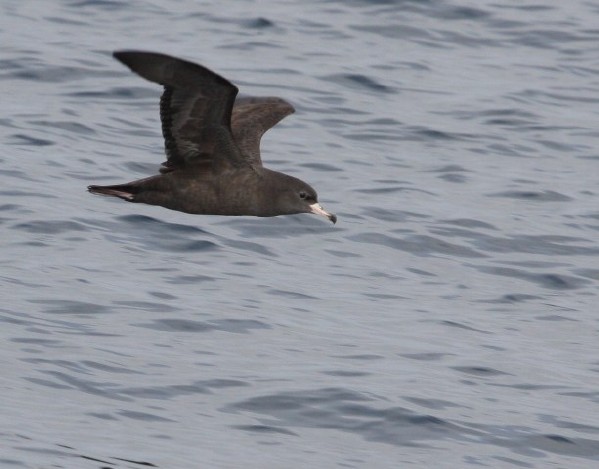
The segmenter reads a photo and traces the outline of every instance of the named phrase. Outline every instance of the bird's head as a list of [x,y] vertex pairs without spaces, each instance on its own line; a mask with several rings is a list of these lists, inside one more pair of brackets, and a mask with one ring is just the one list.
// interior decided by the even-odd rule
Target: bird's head
[[299,213],[311,213],[323,216],[330,220],[333,224],[337,222],[337,216],[328,212],[319,204],[316,191],[308,184],[298,179],[291,176],[286,176],[277,193],[277,205],[288,214]]

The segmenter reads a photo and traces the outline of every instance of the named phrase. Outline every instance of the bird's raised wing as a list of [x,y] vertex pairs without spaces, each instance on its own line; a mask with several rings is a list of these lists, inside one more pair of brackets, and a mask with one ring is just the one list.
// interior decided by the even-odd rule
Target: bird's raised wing
[[251,165],[260,166],[262,165],[260,153],[260,141],[263,134],[286,116],[295,112],[294,107],[283,99],[275,97],[245,97],[236,99],[233,109],[231,120],[231,128],[235,141],[243,156]]
[[231,130],[231,117],[233,105],[238,91],[237,87],[224,78],[200,65],[163,54],[138,51],[116,51],[113,56],[132,70],[147,80],[163,85],[164,89],[160,102],[160,114],[167,158],[163,171],[169,171],[185,166],[199,164],[210,164],[215,171],[247,164],[233,138]]

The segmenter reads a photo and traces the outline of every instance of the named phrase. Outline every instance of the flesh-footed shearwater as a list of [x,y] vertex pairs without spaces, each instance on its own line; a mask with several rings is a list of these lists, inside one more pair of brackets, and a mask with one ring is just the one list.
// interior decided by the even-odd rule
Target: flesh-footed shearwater
[[316,191],[309,185],[294,177],[264,168],[260,156],[260,139],[265,132],[294,111],[293,106],[281,98],[269,97],[236,98],[239,89],[221,76],[200,65],[159,53],[136,51],[115,51],[113,56],[143,78],[162,85],[164,89],[160,101],[160,115],[167,159],[160,168],[160,174],[127,183],[107,186],[92,185],[87,188],[91,193],[117,197],[127,201],[156,205],[192,214],[271,216],[301,213],[312,213],[324,216],[335,224],[337,217],[323,209],[318,202]]

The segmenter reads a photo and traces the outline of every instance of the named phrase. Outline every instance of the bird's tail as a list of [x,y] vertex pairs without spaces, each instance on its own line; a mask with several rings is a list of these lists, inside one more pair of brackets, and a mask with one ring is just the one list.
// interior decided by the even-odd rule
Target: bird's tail
[[137,192],[136,187],[131,184],[122,184],[118,185],[104,186],[92,185],[88,186],[88,192],[95,194],[117,197],[131,202],[134,201],[134,197],[136,192]]

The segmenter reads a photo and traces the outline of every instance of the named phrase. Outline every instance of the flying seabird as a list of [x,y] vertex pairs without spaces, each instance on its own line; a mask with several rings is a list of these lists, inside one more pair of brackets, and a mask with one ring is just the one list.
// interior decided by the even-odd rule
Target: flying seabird
[[192,214],[221,215],[246,215],[264,217],[301,213],[312,213],[324,216],[335,224],[337,217],[324,210],[318,202],[316,191],[309,185],[297,178],[263,167],[260,155],[260,141],[263,134],[285,117],[295,111],[292,105],[280,98],[272,97],[236,98],[239,89],[223,77],[200,65],[160,53],[137,51],[116,51],[113,56],[143,78],[162,85],[164,89],[160,101],[160,115],[167,159],[160,169],[160,174],[123,184],[104,186],[92,185],[87,188],[91,193],[117,197],[127,201],[155,205]]

